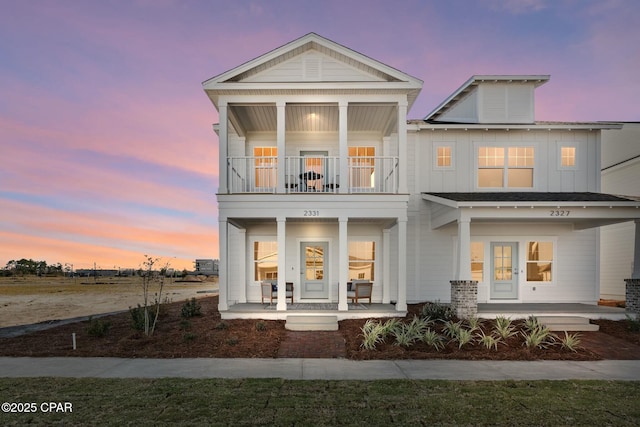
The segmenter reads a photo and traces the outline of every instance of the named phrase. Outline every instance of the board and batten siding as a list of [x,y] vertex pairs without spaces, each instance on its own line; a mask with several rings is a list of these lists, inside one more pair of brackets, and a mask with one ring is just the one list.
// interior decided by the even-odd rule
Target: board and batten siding
[[[584,131],[552,130],[533,129],[529,131],[521,130],[443,130],[439,129],[434,131],[428,130],[422,131],[417,135],[420,159],[415,162],[421,167],[419,192],[456,192],[493,191],[497,190],[479,188],[477,184],[478,148],[482,146],[521,147],[531,146],[535,149],[534,188],[517,189],[521,191],[560,191],[571,192],[600,191],[599,176],[594,171],[599,163],[599,142],[594,132]],[[437,167],[435,158],[438,146],[451,146],[453,157],[453,166],[449,168]],[[562,146],[576,147],[576,165],[572,167],[562,167],[560,163],[560,150]]]

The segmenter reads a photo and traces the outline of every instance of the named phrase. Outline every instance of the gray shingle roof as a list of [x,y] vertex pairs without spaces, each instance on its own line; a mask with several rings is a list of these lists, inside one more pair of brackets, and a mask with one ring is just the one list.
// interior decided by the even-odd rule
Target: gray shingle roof
[[629,202],[638,201],[632,198],[601,193],[583,192],[470,192],[466,193],[460,192],[427,192],[426,194],[451,200],[458,202]]

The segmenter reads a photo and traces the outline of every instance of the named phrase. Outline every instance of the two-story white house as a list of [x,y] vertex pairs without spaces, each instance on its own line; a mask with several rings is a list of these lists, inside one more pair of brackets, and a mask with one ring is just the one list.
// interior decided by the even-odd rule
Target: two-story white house
[[[407,112],[422,89],[422,81],[313,33],[311,33],[202,83],[205,91],[219,113],[219,190],[220,291],[218,307],[223,317],[285,318],[292,305],[287,303],[284,292],[278,292],[277,305],[262,304],[261,283],[268,280],[277,281],[279,290],[292,283],[294,303],[326,307],[340,318],[405,315],[407,303],[431,300],[450,301],[451,281],[478,281],[478,301],[512,303],[541,302],[575,302],[595,304],[599,297],[598,226],[640,218],[640,202],[600,193],[600,130],[617,128],[621,125],[605,123],[541,123],[534,120],[534,91],[549,80],[548,76],[474,76],[422,120],[407,120]],[[346,285],[358,279],[373,282],[372,305],[349,304]]]

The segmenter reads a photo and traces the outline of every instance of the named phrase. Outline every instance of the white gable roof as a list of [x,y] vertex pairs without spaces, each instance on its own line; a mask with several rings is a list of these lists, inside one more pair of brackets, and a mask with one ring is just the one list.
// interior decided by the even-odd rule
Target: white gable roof
[[349,91],[357,90],[367,93],[385,92],[394,91],[407,94],[410,108],[422,87],[422,81],[398,70],[318,35],[314,33],[310,33],[232,69],[209,79],[203,82],[203,87],[216,106],[218,96],[222,94],[243,92],[247,94],[297,90],[301,91],[316,90]]
[[[512,87],[511,97],[512,103],[517,102],[521,105],[511,105],[511,115],[517,109],[520,114],[513,117],[507,117],[508,110],[506,105],[499,105],[502,114],[495,115],[500,118],[494,122],[533,122],[533,90],[549,80],[550,75],[474,75],[430,113],[426,116],[424,120],[433,122],[444,121],[475,123],[486,121],[488,110],[496,107],[494,99],[494,105],[490,105],[491,101],[486,96],[480,101],[478,87]],[[498,103],[503,101],[498,99]],[[526,90],[527,86],[530,90]]]

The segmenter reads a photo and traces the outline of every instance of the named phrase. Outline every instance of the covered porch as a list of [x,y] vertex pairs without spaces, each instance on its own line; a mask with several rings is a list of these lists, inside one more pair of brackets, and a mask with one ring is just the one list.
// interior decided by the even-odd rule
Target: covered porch
[[[250,200],[233,200],[220,213],[220,294],[219,309],[223,318],[243,318],[286,319],[288,314],[337,312],[340,319],[366,317],[403,316],[406,311],[406,262],[407,220],[405,210],[406,196],[394,195],[386,196],[386,203],[381,203],[378,197],[361,195],[355,204],[352,196],[327,200],[319,195],[307,195],[309,209],[300,209],[296,199],[291,203],[279,203],[271,199],[296,196],[252,195]],[[371,300],[350,301],[349,284],[358,282],[372,282]],[[270,283],[273,287],[272,292],[265,297],[264,283]]]

